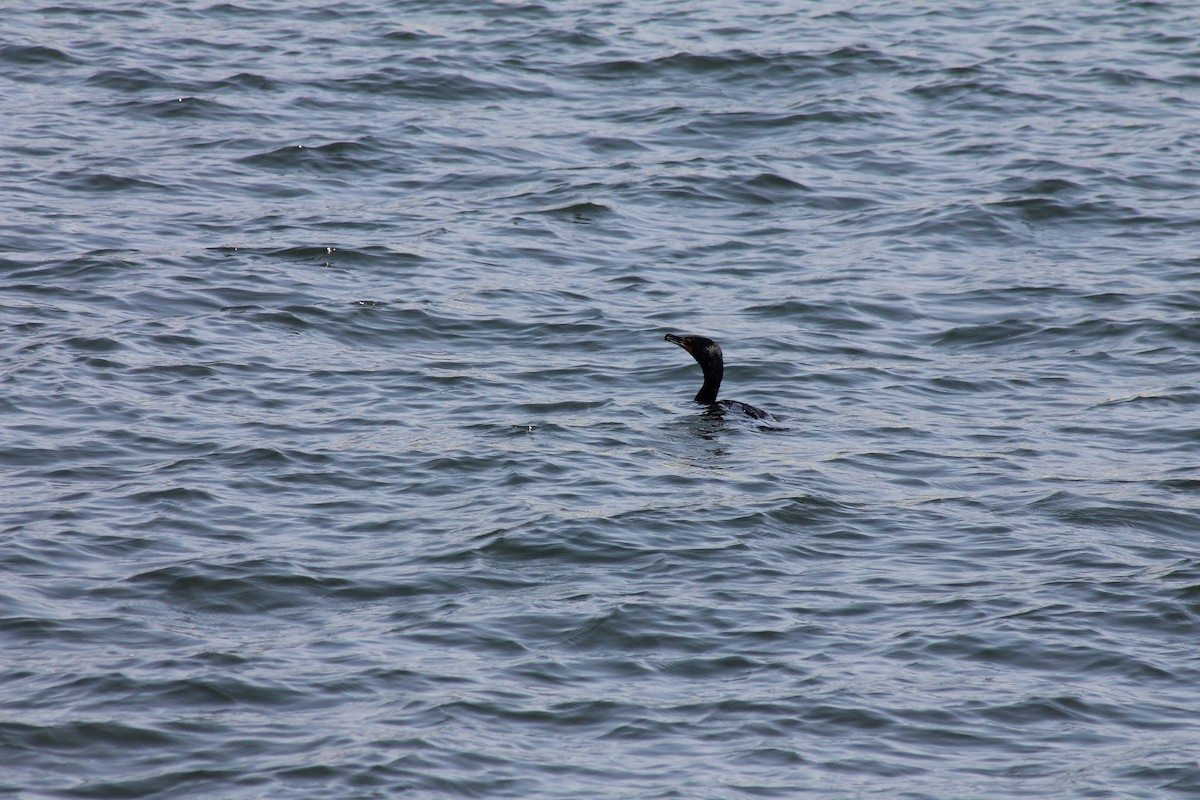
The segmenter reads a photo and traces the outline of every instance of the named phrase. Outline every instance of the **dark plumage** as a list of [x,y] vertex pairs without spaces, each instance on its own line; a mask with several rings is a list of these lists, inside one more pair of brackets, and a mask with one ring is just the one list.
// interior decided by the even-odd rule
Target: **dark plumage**
[[667,334],[664,339],[681,347],[694,357],[702,369],[705,381],[694,399],[698,403],[706,404],[723,412],[727,411],[744,414],[755,419],[771,419],[770,414],[762,410],[741,402],[716,399],[723,377],[723,354],[719,345],[711,339],[699,336],[682,336]]

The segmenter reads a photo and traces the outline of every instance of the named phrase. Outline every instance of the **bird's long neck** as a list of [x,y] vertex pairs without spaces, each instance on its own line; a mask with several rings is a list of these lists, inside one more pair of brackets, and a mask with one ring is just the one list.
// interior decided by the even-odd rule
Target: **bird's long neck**
[[700,362],[704,375],[704,383],[694,399],[695,403],[714,404],[723,378],[723,363]]

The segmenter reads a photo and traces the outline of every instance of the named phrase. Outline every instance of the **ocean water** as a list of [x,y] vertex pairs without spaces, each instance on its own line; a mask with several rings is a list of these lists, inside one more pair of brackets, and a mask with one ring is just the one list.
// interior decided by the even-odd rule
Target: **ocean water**
[[[1200,6],[1167,2],[753,3],[234,0],[166,3],[22,0],[6,4],[0,36],[0,426],[0,796],[18,798],[1182,798],[1200,795]],[[692,401],[701,371],[665,333],[704,333],[725,348],[725,396],[764,407],[774,421],[715,415]]]

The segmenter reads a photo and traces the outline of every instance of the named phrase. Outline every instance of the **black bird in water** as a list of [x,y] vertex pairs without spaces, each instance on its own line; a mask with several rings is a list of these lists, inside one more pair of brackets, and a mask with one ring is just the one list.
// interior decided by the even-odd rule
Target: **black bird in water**
[[771,419],[771,415],[762,410],[741,402],[726,400],[716,400],[723,376],[723,354],[719,345],[710,339],[699,336],[682,336],[667,334],[664,339],[681,347],[694,357],[701,367],[704,375],[704,383],[694,399],[698,403],[706,404],[721,412],[742,413],[754,419]]

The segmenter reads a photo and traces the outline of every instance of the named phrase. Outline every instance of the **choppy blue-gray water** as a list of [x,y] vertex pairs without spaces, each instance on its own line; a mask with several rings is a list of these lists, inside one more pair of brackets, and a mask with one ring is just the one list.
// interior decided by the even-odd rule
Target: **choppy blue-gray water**
[[[1200,793],[1200,9],[1193,3],[1119,2],[909,4],[654,2],[39,2],[8,3],[0,36],[0,322],[0,794],[21,798],[511,797],[516,798],[1158,798]],[[725,396],[769,409],[773,422],[714,415],[693,402],[701,370],[665,333],[709,334],[726,350]]]

